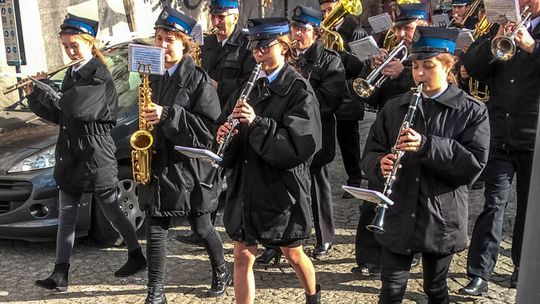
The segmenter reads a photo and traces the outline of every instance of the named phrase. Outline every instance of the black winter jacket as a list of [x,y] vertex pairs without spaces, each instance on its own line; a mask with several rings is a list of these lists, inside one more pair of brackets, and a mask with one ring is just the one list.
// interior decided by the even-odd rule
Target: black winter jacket
[[112,77],[106,65],[99,59],[95,57],[77,71],[72,73],[73,68],[69,68],[63,81],[61,91],[63,95],[58,104],[54,104],[44,91],[37,88],[28,97],[30,109],[42,118],[59,125],[60,129],[56,149],[54,176],[59,189],[69,192],[84,192],[103,191],[116,187],[118,170],[115,155],[116,148],[110,133],[116,122],[118,99]]
[[[224,217],[224,222],[227,234],[234,240],[249,244],[283,242],[309,238],[311,232],[310,189],[311,185],[309,167],[313,156],[321,146],[321,125],[318,102],[309,83],[290,66],[285,64],[274,81],[267,85],[259,79],[250,96],[249,102],[258,116],[251,126],[241,126],[225,153],[223,165],[226,169],[228,189]],[[217,123],[222,124],[234,106],[239,93],[232,96]]]
[[159,217],[184,216],[192,213],[197,215],[212,212],[217,206],[217,200],[215,191],[210,191],[201,187],[198,181],[208,174],[210,164],[199,159],[189,158],[173,149],[175,145],[210,149],[214,138],[214,129],[213,124],[220,112],[219,100],[215,89],[209,82],[209,77],[200,67],[196,66],[191,57],[185,55],[169,80],[165,82],[165,77],[151,76],[152,101],[164,107],[160,123],[153,129],[154,143],[153,148],[155,152],[152,156],[152,179],[149,185],[139,187],[139,198],[142,208],[147,209],[150,215]]
[[216,35],[205,36],[204,44],[201,48],[202,67],[209,75],[214,80],[218,83],[217,91],[222,108],[232,93],[246,81],[251,73],[255,66],[255,61],[251,52],[247,48],[248,38],[242,31],[241,27],[237,26],[227,41],[223,46],[217,40]]
[[295,64],[299,68],[301,73],[310,83],[314,91],[320,106],[320,113],[322,124],[322,149],[315,156],[311,166],[321,166],[332,162],[335,156],[335,144],[336,130],[335,111],[338,109],[347,93],[344,67],[337,52],[326,49],[321,41],[316,41],[299,59]]
[[[406,153],[402,160],[402,167],[397,174],[390,197],[396,203],[388,209],[385,219],[385,233],[376,235],[377,239],[382,246],[393,252],[404,254],[410,254],[414,252],[425,252],[437,254],[448,254],[458,252],[466,248],[467,239],[468,207],[468,185],[478,177],[487,162],[489,147],[489,125],[487,111],[484,105],[474,100],[452,84],[440,97],[421,101],[413,128],[423,136],[422,145],[418,153]],[[365,172],[372,187],[381,192],[384,182],[380,169],[380,159],[390,152],[396,141],[397,135],[413,94],[409,92],[387,102],[372,125],[366,144],[361,167]]]
[[508,151],[534,151],[535,137],[539,111],[540,87],[540,25],[536,25],[531,34],[536,41],[536,46],[534,52],[530,54],[519,49],[511,60],[505,62],[494,60],[490,50],[491,40],[486,36],[482,37],[473,43],[463,57],[465,67],[469,75],[489,85],[490,91],[490,99],[487,103],[489,112],[492,135],[492,147]]

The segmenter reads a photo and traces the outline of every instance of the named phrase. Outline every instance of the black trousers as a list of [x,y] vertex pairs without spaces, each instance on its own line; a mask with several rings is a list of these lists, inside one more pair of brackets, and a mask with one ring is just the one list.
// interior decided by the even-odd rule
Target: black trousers
[[514,225],[512,245],[512,260],[515,266],[519,266],[520,260],[528,198],[534,152],[509,152],[492,148],[487,165],[484,171],[485,187],[485,204],[482,212],[478,217],[475,223],[468,254],[467,269],[469,277],[480,277],[488,281],[495,266],[497,260],[504,222],[504,214],[508,201],[514,176],[517,176],[517,210]]
[[[403,255],[394,253],[382,247],[381,258],[381,276],[382,286],[378,303],[387,304],[401,303],[405,294],[407,283],[410,273],[410,269],[413,255]],[[449,299],[447,283],[447,275],[453,255],[439,255],[422,253],[424,286],[424,291],[427,295],[429,304],[442,304],[449,303]]]
[[326,243],[332,243],[334,238],[335,231],[333,213],[332,199],[331,186],[328,171],[328,164],[321,167],[311,167],[310,172],[312,180],[311,187],[312,209],[317,242],[318,245],[322,245]]
[[360,208],[360,216],[357,228],[355,242],[355,254],[356,262],[358,266],[368,263],[378,266],[380,265],[381,245],[375,240],[375,233],[370,231],[365,227],[371,223],[376,213],[376,204],[369,202],[363,202]]
[[359,124],[358,120],[336,120],[336,132],[338,143],[340,148],[345,169],[348,176],[347,183],[349,185],[359,186],[362,180],[360,165],[361,153],[359,133]]
[[[146,235],[147,239],[148,280],[148,285],[163,284],[166,270],[166,257],[167,253],[166,246],[168,231],[170,227],[172,218],[166,217],[154,217],[147,215],[146,219],[147,227]],[[187,216],[192,230],[201,237],[213,268],[219,267],[225,264],[223,246],[219,235],[211,223],[210,214],[204,214],[200,216]]]

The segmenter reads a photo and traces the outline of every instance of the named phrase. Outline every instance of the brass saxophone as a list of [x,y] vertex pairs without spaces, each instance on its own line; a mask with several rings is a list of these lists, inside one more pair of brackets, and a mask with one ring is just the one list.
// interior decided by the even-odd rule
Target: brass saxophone
[[151,91],[149,83],[149,73],[142,73],[142,83],[139,88],[139,98],[138,102],[139,110],[139,130],[133,133],[130,138],[130,143],[133,149],[132,152],[132,165],[133,177],[136,182],[145,185],[149,184],[151,179],[151,160],[153,137],[151,133],[153,126],[146,121],[142,116],[144,107],[152,107],[153,104],[151,98]]

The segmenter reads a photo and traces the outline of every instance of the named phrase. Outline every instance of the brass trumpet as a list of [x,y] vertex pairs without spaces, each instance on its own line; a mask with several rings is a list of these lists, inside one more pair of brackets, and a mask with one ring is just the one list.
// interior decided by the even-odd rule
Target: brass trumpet
[[[32,83],[32,80],[29,78],[24,78],[18,83],[7,87],[3,92],[4,96],[5,95],[23,87]],[[48,78],[63,70],[80,63],[84,61],[84,59],[80,59],[73,61],[66,65],[47,73],[47,78]]]
[[356,94],[363,98],[371,96],[374,90],[379,87],[386,81],[388,77],[384,75],[381,75],[382,70],[395,58],[400,54],[403,54],[399,60],[402,62],[407,58],[408,52],[406,46],[404,45],[404,41],[401,41],[392,51],[388,56],[386,60],[376,69],[369,74],[366,79],[358,78],[353,81],[353,88]]
[[520,28],[526,24],[529,20],[532,14],[529,10],[529,8],[527,5],[521,15],[521,20],[512,32],[508,33],[503,36],[497,37],[491,41],[491,51],[494,57],[495,58],[500,61],[507,61],[511,59],[516,54],[517,46],[514,40],[516,35]]

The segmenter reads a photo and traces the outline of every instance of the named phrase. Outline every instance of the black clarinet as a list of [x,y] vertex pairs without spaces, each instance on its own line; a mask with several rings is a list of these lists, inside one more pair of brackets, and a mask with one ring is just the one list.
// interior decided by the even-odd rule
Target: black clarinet
[[[238,119],[233,118],[232,112],[227,118],[226,122],[230,124],[231,128],[221,140],[217,149],[216,154],[221,158],[223,158],[224,151],[226,150],[232,139],[234,135],[233,131],[237,128],[240,123]],[[247,102],[250,94],[255,84],[255,82],[262,68],[262,62],[256,65],[249,78],[241,93],[241,94],[236,103],[236,105],[240,102]],[[217,176],[219,165],[218,161],[213,161],[211,170],[206,176],[206,177],[199,182],[202,187],[209,190],[212,190],[214,186],[215,180]]]
[[[396,161],[395,161],[390,174],[386,178],[383,193],[388,198],[392,193],[393,182],[396,180],[397,172],[400,167],[401,160],[405,153],[405,151],[399,150],[396,147],[398,143],[401,132],[412,127],[418,105],[421,99],[421,95],[423,88],[423,83],[421,83],[416,87],[412,88],[413,95],[406,114],[398,132],[398,136],[394,145],[391,150],[393,154],[397,155]],[[384,233],[384,219],[387,207],[387,204],[382,203],[377,206],[376,214],[371,224],[366,226],[367,229],[373,232],[380,233]]]

